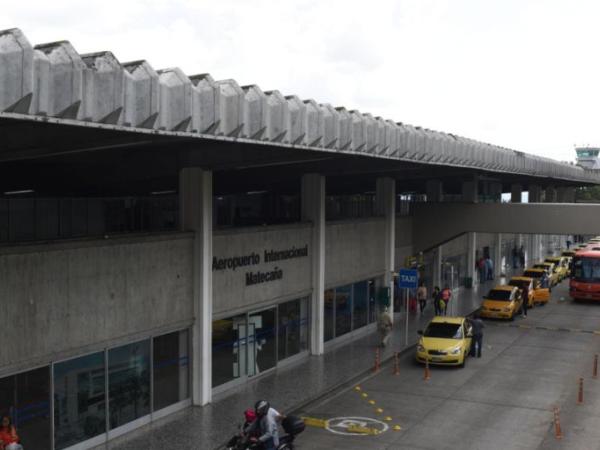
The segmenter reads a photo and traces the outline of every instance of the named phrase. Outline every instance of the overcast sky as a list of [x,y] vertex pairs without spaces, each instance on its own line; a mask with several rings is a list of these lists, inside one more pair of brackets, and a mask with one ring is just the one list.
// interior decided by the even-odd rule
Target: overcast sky
[[234,78],[241,84],[257,84],[264,90],[277,89],[284,93],[359,110],[399,121],[427,127],[561,160],[573,160],[575,144],[600,145],[599,111],[600,107],[600,2],[592,0],[292,0],[269,1],[265,0],[48,0],[40,1],[2,1],[0,29],[20,27],[33,44],[69,39],[80,53],[111,50],[121,62],[146,58],[155,69],[178,66],[190,75],[208,72],[218,79]]

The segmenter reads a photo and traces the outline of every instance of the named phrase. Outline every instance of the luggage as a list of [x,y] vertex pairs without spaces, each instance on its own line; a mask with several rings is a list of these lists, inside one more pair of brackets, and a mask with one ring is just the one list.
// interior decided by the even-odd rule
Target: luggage
[[417,299],[413,297],[411,297],[409,303],[409,311],[412,313],[417,311]]
[[287,434],[296,435],[304,431],[305,427],[305,423],[303,419],[297,416],[287,416],[282,422],[281,424],[284,430]]

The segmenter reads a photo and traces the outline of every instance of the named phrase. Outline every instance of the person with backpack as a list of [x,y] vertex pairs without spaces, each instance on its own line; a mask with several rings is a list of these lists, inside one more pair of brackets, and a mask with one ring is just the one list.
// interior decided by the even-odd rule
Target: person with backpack
[[448,305],[450,301],[452,296],[452,292],[448,285],[445,285],[444,289],[441,292],[441,299],[440,306],[444,305],[443,306],[443,315],[446,316],[447,314],[448,309]]

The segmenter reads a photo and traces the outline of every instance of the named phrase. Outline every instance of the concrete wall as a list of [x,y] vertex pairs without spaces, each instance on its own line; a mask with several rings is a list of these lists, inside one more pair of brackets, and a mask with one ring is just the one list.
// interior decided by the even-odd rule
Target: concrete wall
[[[280,300],[307,295],[310,291],[312,283],[311,276],[311,236],[312,225],[308,224],[291,225],[240,229],[225,231],[216,231],[213,240],[213,263],[231,258],[248,256],[253,254],[259,257],[259,262],[241,261],[247,265],[235,268],[231,267],[219,268],[213,264],[213,314],[217,316],[230,315],[256,307],[276,302]],[[270,262],[265,262],[265,251],[278,251],[303,248],[308,245],[308,255]],[[260,283],[247,285],[247,273],[270,273],[277,270],[282,272],[281,278]]]
[[385,223],[383,218],[328,223],[326,227],[326,260],[325,283],[327,287],[333,287],[383,274],[385,270]]
[[412,242],[413,236],[413,217],[403,217],[397,216],[395,222],[396,226],[395,239],[396,237],[395,246],[395,271],[405,266],[405,258],[414,254]]
[[0,286],[0,317],[4,318],[0,331],[0,341],[4,350],[0,353],[0,372],[80,354],[117,343],[121,339],[131,339],[135,336],[179,326],[189,326],[193,320],[192,297],[192,239],[189,234],[183,233],[157,237],[117,238],[0,248],[0,272],[2,279]]

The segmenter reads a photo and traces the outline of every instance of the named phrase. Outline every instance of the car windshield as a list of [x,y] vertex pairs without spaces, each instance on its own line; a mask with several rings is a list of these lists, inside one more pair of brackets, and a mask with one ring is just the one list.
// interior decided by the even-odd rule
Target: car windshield
[[508,301],[510,300],[512,291],[506,290],[500,290],[498,290],[494,289],[490,290],[486,298],[487,299],[491,300]]
[[518,287],[522,289],[525,288],[529,288],[530,282],[531,281],[525,280],[510,280],[509,285]]
[[595,282],[600,282],[600,258],[580,257],[576,257],[573,264],[573,271],[574,273],[573,278],[578,281]]
[[541,278],[542,276],[542,272],[534,271],[526,270],[523,275],[527,277],[536,278]]
[[461,324],[451,323],[446,323],[434,322],[429,324],[424,333],[425,337],[439,338],[458,339],[462,339],[462,328]]

